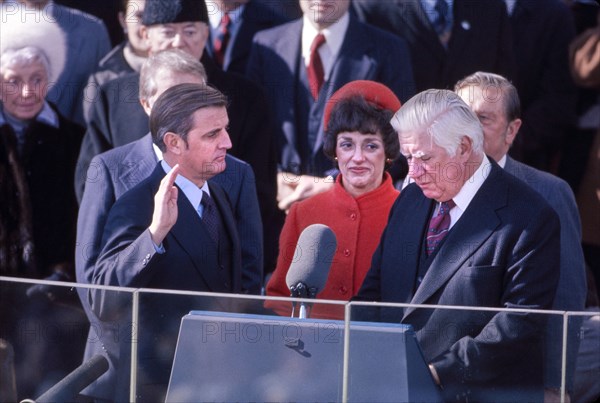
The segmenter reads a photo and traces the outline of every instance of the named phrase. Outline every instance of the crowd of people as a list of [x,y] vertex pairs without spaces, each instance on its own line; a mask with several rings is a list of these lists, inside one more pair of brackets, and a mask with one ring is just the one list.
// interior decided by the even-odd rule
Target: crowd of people
[[[337,247],[327,281],[317,299],[577,311],[598,309],[600,272],[600,7],[586,0],[116,0],[99,9],[91,3],[44,0],[0,0],[0,275],[110,286],[289,297],[286,280],[301,232],[312,224],[326,224],[337,236]],[[447,401],[553,401],[561,397],[563,318],[540,315],[379,307],[355,310],[356,319],[412,324],[434,379]],[[1,337],[14,347],[17,397],[34,397],[86,359],[98,353],[106,355],[110,369],[81,394],[91,401],[129,401],[131,340],[122,335],[130,327],[131,303],[119,292],[84,287],[56,296],[36,284],[24,292],[14,288],[0,294]],[[159,299],[149,301],[137,324],[150,336],[139,342],[136,398],[142,401],[164,400],[181,316],[192,309],[244,312],[243,304],[182,298],[168,305]],[[573,401],[591,401],[600,395],[592,380],[599,369],[598,334],[598,321],[571,320],[567,329],[566,387]],[[33,351],[17,330],[20,318],[59,323],[65,311],[49,309],[55,304],[68,308],[69,320],[90,323],[88,338],[66,332],[51,346]],[[345,315],[340,305],[316,305],[311,316],[338,320]],[[270,299],[263,312],[289,316],[292,304]],[[438,330],[450,324],[460,324],[450,337],[436,337]],[[44,357],[34,376],[29,372]]]

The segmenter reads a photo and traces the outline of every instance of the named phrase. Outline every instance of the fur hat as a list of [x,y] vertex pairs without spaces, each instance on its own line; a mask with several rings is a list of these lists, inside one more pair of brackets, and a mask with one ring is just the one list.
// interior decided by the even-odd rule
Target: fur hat
[[366,101],[382,109],[386,109],[395,112],[401,107],[401,102],[391,90],[386,86],[377,82],[366,80],[356,80],[348,83],[343,86],[334,93],[327,102],[324,114],[324,128],[327,128],[330,116],[333,109],[338,102],[349,97],[358,95],[364,97]]
[[208,12],[206,4],[204,0],[147,0],[145,6],[142,18],[142,24],[146,26],[171,23],[190,22],[203,22],[208,23]]
[[42,51],[48,60],[49,66],[48,78],[50,83],[55,83],[63,71],[66,61],[67,50],[65,34],[55,20],[49,17],[42,11],[34,11],[31,7],[27,8],[19,2],[1,2],[0,7],[0,55],[10,49],[16,50],[29,46],[35,47]]

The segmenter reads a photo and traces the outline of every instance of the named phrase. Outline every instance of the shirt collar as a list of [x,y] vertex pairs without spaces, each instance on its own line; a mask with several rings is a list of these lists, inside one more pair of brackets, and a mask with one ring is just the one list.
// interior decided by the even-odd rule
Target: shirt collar
[[507,161],[507,156],[506,154],[498,161],[498,165],[502,168],[504,169]]
[[488,176],[490,172],[491,164],[487,156],[484,155],[481,163],[473,174],[465,183],[460,190],[457,195],[452,198],[457,207],[463,212],[465,211]]
[[[210,197],[210,193],[207,182],[205,181],[204,185],[200,188],[188,179],[181,175],[177,175],[174,183],[178,186],[195,209],[197,209],[200,204],[202,197],[202,191],[206,192]],[[160,163],[166,174],[172,169],[163,158]]]
[[340,19],[330,26],[319,32],[310,22],[307,15],[303,17],[302,40],[302,55],[307,64],[308,63],[310,54],[310,47],[315,37],[320,33],[321,33],[325,36],[326,42],[323,46],[328,48],[330,55],[332,59],[336,57],[340,50],[347,30],[349,25],[349,12],[346,12]]
[[[209,12],[209,24],[212,29],[215,30],[220,27],[221,20],[224,13],[219,9],[218,9],[213,12]],[[232,27],[237,26],[238,21],[240,21],[243,12],[245,8],[246,4],[245,3],[240,5],[235,9],[228,13]]]
[[516,1],[517,0],[505,0],[506,5],[507,7],[507,11],[509,16],[512,15],[513,12],[515,7]]
[[[57,114],[52,108],[46,100],[42,108],[42,109],[33,120],[45,124],[54,128],[59,128],[59,119]],[[9,124],[4,111],[3,105],[0,101],[0,125]],[[23,122],[25,127],[28,123]]]

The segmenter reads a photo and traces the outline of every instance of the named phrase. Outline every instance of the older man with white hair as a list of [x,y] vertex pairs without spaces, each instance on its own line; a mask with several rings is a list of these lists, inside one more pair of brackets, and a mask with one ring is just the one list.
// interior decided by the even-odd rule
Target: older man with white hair
[[547,309],[552,306],[559,274],[560,226],[555,212],[534,190],[504,171],[484,154],[482,129],[477,117],[457,95],[448,90],[429,90],[418,94],[401,107],[391,122],[398,133],[402,152],[409,162],[409,175],[415,182],[405,188],[392,208],[388,223],[373,257],[371,268],[357,296],[358,300],[432,305],[432,308],[412,307],[397,309],[383,308],[374,312],[361,312],[372,319],[413,325],[434,379],[447,400],[474,401],[541,401],[543,394],[542,348],[544,315],[537,314],[437,308],[438,304],[474,307]]

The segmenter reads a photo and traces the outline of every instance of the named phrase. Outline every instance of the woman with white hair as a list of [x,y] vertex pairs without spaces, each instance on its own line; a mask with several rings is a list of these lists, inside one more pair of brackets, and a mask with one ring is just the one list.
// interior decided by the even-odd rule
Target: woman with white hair
[[1,5],[2,23],[0,29],[0,107],[0,274],[9,276],[43,278],[54,274],[54,279],[71,278],[74,244],[74,233],[76,218],[76,204],[73,187],[74,170],[84,129],[61,116],[57,109],[46,100],[46,94],[51,84],[55,83],[65,64],[66,47],[64,35],[58,26],[40,15],[39,19],[29,18],[24,22],[18,13],[11,13],[10,3]]
[[[47,89],[57,81],[65,63],[66,47],[64,35],[59,26],[40,14],[35,19],[30,14],[25,22],[9,2],[0,5],[0,181],[0,275],[5,276],[74,281],[74,245],[77,208],[73,185],[74,171],[84,129],[64,118],[46,98]],[[80,363],[85,341],[73,330],[87,327],[85,316],[76,309],[76,296],[66,287],[34,286],[28,289],[14,284],[1,288],[0,321],[3,325],[2,337],[14,346],[16,383],[19,399],[35,397],[72,370]],[[52,337],[31,338],[23,337],[22,328],[24,321],[40,329],[52,329]]]

